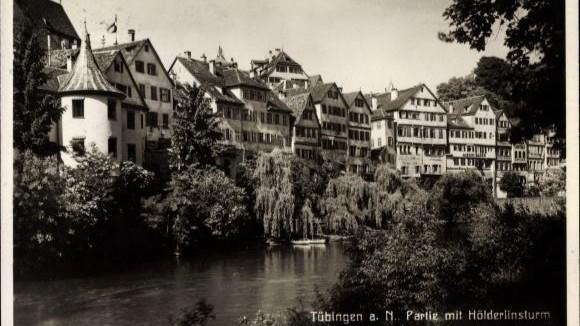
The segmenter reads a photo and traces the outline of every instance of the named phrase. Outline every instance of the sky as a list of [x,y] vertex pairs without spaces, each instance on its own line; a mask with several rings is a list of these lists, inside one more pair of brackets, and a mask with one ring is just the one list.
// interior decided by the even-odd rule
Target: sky
[[192,0],[187,1],[179,0],[60,0],[82,39],[84,32],[83,22],[85,18],[94,48],[100,46],[104,35],[106,45],[112,45],[116,36],[106,32],[106,24],[114,21],[115,13],[118,17],[118,42],[129,41],[128,29],[136,29],[136,39],[149,38],[168,70],[175,56],[189,50],[196,59],[206,54],[209,59],[216,57],[218,46],[223,46],[225,56],[237,61],[241,69],[249,69],[251,59],[264,59],[270,50],[281,48],[302,66],[308,75],[321,74],[325,82],[335,82],[346,91],[381,92],[392,82],[395,87],[402,89],[424,82],[434,93],[438,84],[452,77],[468,75],[482,56],[505,57],[507,50],[503,44],[504,35],[500,31],[489,40],[486,51],[478,52],[467,45],[445,43],[438,40],[436,32],[448,30],[448,24],[441,15],[452,0]]

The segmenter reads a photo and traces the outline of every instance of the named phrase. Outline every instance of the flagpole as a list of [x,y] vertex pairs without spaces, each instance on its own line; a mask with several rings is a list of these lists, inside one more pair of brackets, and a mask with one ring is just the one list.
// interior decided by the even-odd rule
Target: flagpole
[[115,45],[118,45],[117,32],[118,32],[117,29],[118,31],[117,22],[117,14],[115,14]]

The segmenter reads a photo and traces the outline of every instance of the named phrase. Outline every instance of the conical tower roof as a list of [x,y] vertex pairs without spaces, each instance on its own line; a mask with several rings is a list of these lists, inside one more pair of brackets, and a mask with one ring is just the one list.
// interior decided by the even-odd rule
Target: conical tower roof
[[108,82],[96,63],[91,47],[89,35],[85,27],[85,41],[76,60],[71,72],[65,77],[64,81],[60,84],[59,93],[64,94],[99,94],[124,98],[126,95],[118,90]]

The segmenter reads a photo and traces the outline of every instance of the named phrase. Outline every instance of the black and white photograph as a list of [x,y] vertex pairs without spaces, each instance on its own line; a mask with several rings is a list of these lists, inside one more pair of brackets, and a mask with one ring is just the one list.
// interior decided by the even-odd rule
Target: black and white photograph
[[578,325],[578,73],[578,2],[562,0],[214,0],[100,0],[2,0],[2,179],[2,324],[19,326],[156,325],[179,326],[492,325]]

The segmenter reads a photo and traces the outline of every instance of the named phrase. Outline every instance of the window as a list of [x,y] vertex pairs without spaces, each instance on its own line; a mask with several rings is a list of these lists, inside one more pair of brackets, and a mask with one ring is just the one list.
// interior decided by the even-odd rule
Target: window
[[114,71],[117,72],[122,73],[123,71],[123,64],[120,62],[114,61]]
[[144,128],[144,116],[141,112],[140,117],[140,123],[141,129]]
[[153,86],[151,86],[151,96],[150,94],[151,100],[156,100],[154,101],[158,100],[157,93],[157,87]]
[[127,111],[127,129],[135,129],[135,112],[131,111]]
[[73,118],[77,118],[81,119],[84,118],[84,100],[82,99],[73,99],[72,102],[73,108],[72,115],[73,113]]
[[141,84],[139,84],[139,91],[142,97],[145,98],[146,98],[145,87],[145,85]]
[[136,162],[136,145],[134,144],[127,144],[127,157],[129,161]]
[[144,62],[142,61],[136,60],[135,63],[136,71],[140,73],[144,73]]
[[81,137],[77,138],[73,138],[71,141],[71,146],[73,151],[76,155],[83,156],[85,153],[85,145],[84,143],[85,139]]
[[158,127],[158,114],[155,112],[148,112],[147,126],[152,127]]
[[163,128],[167,129],[168,127],[169,129],[169,114],[163,114],[162,117]]
[[108,113],[108,119],[111,120],[115,120],[117,119],[116,112],[116,100],[112,99],[109,99],[107,103]]
[[117,157],[117,138],[113,137],[112,137],[108,139],[108,154],[115,158]]
[[150,75],[157,75],[156,69],[156,65],[153,63],[148,63],[147,66],[147,73]]
[[166,103],[170,102],[170,90],[165,88],[160,88],[160,99],[162,102],[166,102]]

